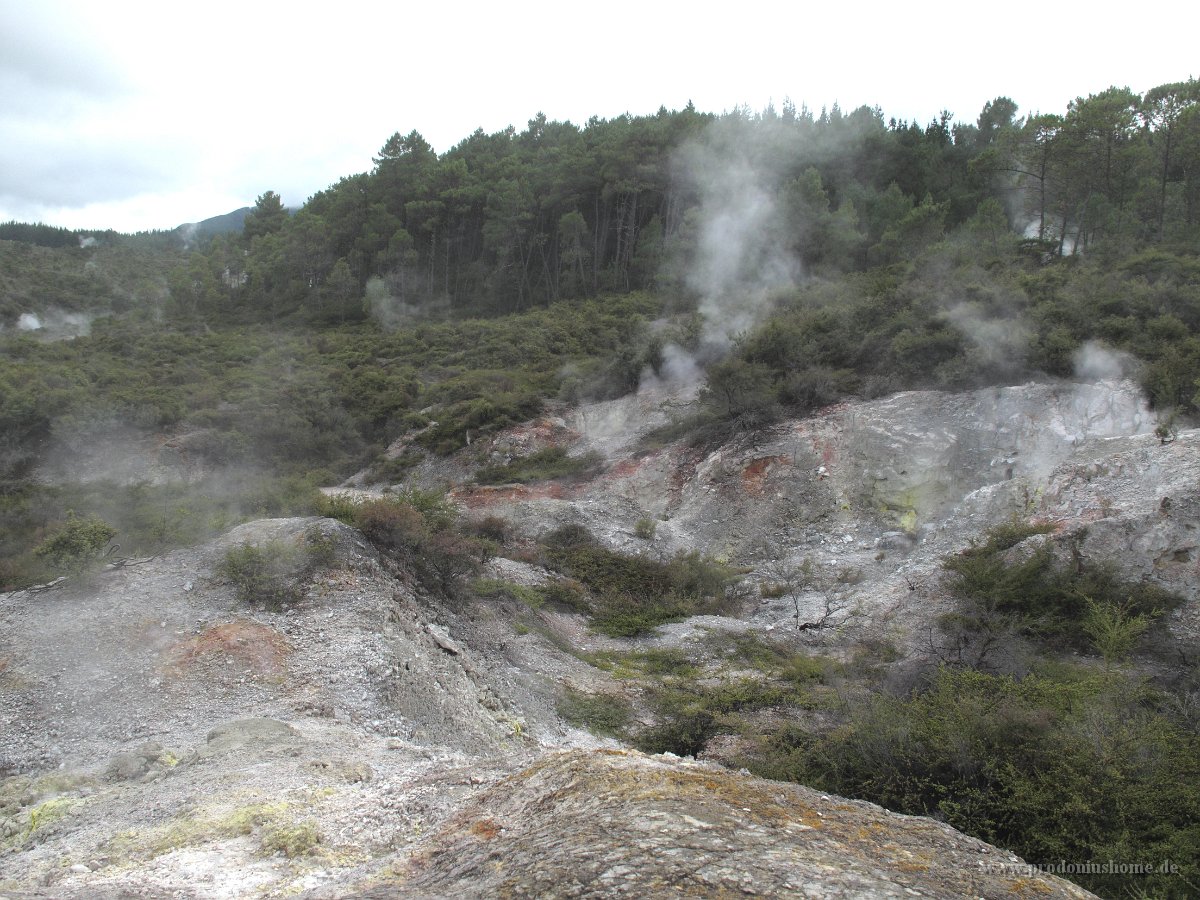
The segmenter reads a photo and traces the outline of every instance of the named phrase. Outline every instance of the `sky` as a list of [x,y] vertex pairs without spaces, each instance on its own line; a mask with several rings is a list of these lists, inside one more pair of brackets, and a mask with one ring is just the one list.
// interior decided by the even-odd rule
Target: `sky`
[[69,228],[133,231],[168,228],[233,211],[272,189],[293,207],[347,175],[364,172],[390,135],[417,130],[441,154],[477,130],[523,129],[536,114],[576,122],[694,105],[704,113],[782,105],[785,99],[810,108],[879,106],[885,117],[930,122],[944,109],[972,123],[986,101],[1004,94],[1018,103],[1021,112],[1064,112],[1070,100],[1117,85],[1138,91],[1200,74],[1195,44],[1200,13],[1189,4],[1148,0],[1113,12],[1104,4],[890,2],[685,4],[622,0],[577,4],[559,2],[327,3],[211,0],[190,4],[133,0],[0,0],[0,220],[37,221]]

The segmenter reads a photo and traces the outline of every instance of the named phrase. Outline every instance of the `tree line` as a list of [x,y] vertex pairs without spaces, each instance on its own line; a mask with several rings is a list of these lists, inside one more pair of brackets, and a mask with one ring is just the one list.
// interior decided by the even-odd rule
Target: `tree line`
[[811,110],[789,104],[754,114],[742,108],[718,117],[692,108],[575,124],[534,117],[523,131],[476,132],[440,156],[417,131],[393,134],[380,149],[371,171],[343,178],[290,215],[274,191],[260,195],[240,235],[218,236],[173,282],[172,291],[181,314],[266,319],[299,314],[321,322],[361,319],[367,286],[408,306],[430,306],[465,314],[494,314],[609,292],[680,288],[669,274],[694,248],[703,185],[680,174],[679,149],[721,126],[731,147],[751,148],[770,175],[783,219],[792,224],[792,250],[810,271],[854,272],[902,260],[970,220],[993,235],[1016,232],[1027,239],[1026,252],[1065,255],[1103,250],[1120,253],[1149,245],[1186,246],[1200,226],[1200,84],[1191,79],[1138,93],[1115,87],[1071,102],[1065,113],[1019,116],[1017,104],[1003,96],[987,103],[973,124],[960,122],[948,111],[927,124],[887,120],[878,108]]

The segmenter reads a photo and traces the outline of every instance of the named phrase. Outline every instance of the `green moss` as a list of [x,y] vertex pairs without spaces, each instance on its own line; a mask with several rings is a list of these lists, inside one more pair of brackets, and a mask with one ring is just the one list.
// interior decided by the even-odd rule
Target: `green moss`
[[[132,830],[119,833],[108,842],[108,850],[115,855],[133,858],[152,858],[174,850],[238,836],[248,836],[261,829],[263,851],[271,853],[285,849],[285,845],[301,848],[309,837],[313,840],[298,852],[304,852],[319,842],[314,826],[310,835],[305,823],[295,823],[293,804],[286,802],[254,803],[221,810],[211,808],[182,816],[167,824],[142,831]],[[266,846],[269,835],[271,846]]]
[[311,820],[305,820],[297,823],[269,825],[263,828],[261,838],[261,848],[266,853],[282,853],[290,859],[309,853],[322,842],[316,823]]
[[27,834],[32,834],[39,829],[66,816],[72,807],[80,801],[73,799],[60,797],[56,797],[47,800],[30,809]]

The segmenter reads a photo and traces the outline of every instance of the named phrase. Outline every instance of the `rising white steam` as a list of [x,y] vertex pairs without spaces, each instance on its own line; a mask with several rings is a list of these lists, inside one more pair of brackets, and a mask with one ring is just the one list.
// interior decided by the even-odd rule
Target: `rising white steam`
[[942,314],[943,318],[963,334],[972,343],[975,356],[982,359],[993,370],[1006,366],[1015,368],[1022,363],[1032,333],[1028,325],[1020,316],[1000,315],[982,308],[979,303],[961,302],[952,306]]
[[680,388],[690,387],[698,390],[704,379],[704,373],[694,356],[675,344],[668,344],[662,350],[662,363],[657,374],[648,366],[641,374],[638,393],[643,396],[663,392],[678,394]]
[[699,308],[704,320],[703,342],[723,352],[735,336],[754,327],[767,316],[773,293],[795,283],[801,268],[790,248],[792,238],[776,199],[781,192],[784,161],[762,136],[762,129],[746,128],[738,119],[716,123],[701,139],[683,147],[676,162],[682,179],[691,186],[698,198],[695,257],[687,268],[686,283],[700,298]]
[[1073,362],[1076,376],[1083,380],[1091,382],[1122,379],[1132,373],[1136,367],[1136,361],[1127,354],[1110,349],[1096,341],[1088,341],[1076,351]]
[[376,276],[369,279],[365,287],[364,303],[368,312],[383,329],[393,331],[408,323],[448,309],[448,300],[444,297],[430,298],[420,290],[420,282],[403,272],[397,271],[382,277]]
[[56,309],[50,309],[40,313],[26,312],[19,316],[16,325],[17,331],[35,333],[40,339],[52,341],[84,336],[90,333],[91,325],[94,317],[90,314],[73,312]]

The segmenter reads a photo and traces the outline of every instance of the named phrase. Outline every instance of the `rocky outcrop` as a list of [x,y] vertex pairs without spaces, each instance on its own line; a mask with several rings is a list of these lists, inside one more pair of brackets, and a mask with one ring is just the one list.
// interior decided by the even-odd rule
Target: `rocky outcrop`
[[429,897],[492,896],[585,897],[803,896],[816,898],[1005,897],[1085,898],[1093,895],[1061,879],[1032,872],[1021,860],[931,820],[894,815],[874,805],[820,794],[804,787],[765,781],[694,762],[640,755],[578,752],[551,754],[478,796],[394,877],[357,896],[382,897],[408,892]]

